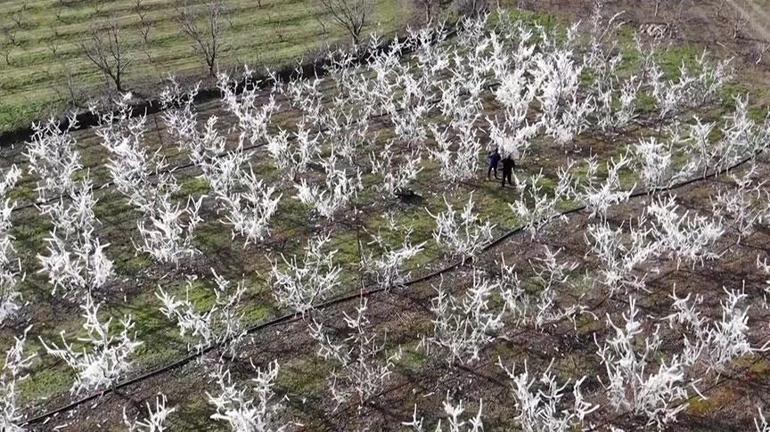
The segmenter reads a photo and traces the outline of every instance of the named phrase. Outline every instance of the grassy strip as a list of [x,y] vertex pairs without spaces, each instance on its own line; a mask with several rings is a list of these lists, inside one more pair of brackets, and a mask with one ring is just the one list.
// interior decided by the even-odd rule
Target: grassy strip
[[[18,45],[10,54],[10,65],[3,64],[0,76],[0,132],[27,125],[30,121],[63,111],[71,104],[67,89],[68,78],[83,99],[98,93],[104,87],[102,77],[81,53],[80,42],[87,38],[93,25],[106,22],[114,17],[120,23],[132,60],[127,76],[128,87],[150,93],[157,89],[157,85],[170,74],[181,76],[200,76],[204,73],[202,63],[191,47],[190,40],[179,33],[173,2],[168,0],[148,2],[146,19],[153,26],[147,46],[142,43],[140,20],[134,9],[135,0],[121,0],[97,7],[102,2],[88,0],[65,5],[58,19],[57,14],[61,7],[56,2],[34,1],[23,11],[23,4],[31,2],[14,1],[6,3],[0,11],[0,22],[15,29]],[[265,0],[260,8],[254,1],[230,0],[226,3],[230,11],[224,42],[225,48],[220,65],[225,69],[248,64],[274,68],[293,63],[305,56],[311,56],[327,45],[347,41],[346,33],[329,22],[329,17],[318,11],[312,0]],[[402,27],[411,15],[411,9],[403,7],[402,0],[377,0],[371,30],[386,35]],[[14,16],[20,20],[20,26],[14,23]]]

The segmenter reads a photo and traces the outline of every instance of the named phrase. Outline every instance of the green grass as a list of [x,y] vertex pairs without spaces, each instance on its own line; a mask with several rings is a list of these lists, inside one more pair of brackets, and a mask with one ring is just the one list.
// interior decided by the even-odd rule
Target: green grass
[[49,367],[45,367],[33,375],[30,375],[29,379],[22,381],[19,387],[20,391],[24,396],[26,400],[34,400],[47,397],[53,394],[58,394],[68,391],[72,384],[72,378],[70,375],[70,371],[59,368]]
[[[179,32],[173,0],[146,0],[146,22],[152,22],[152,28],[146,45],[141,36],[142,24],[133,0],[61,2],[53,0],[13,0],[5,2],[0,10],[0,28],[14,31],[18,46],[13,47],[9,56],[10,65],[0,58],[0,132],[28,125],[31,121],[59,113],[73,105],[67,88],[68,76],[80,96],[75,103],[84,106],[88,97],[99,94],[104,89],[104,79],[82,53],[81,45],[88,37],[93,26],[106,23],[114,19],[119,23],[131,63],[127,71],[126,86],[148,96],[156,94],[159,84],[170,74],[186,77],[204,78],[206,74],[205,65],[192,48],[191,40]],[[220,67],[226,71],[249,63],[260,70],[264,67],[277,67],[293,64],[304,57],[310,57],[328,44],[346,42],[349,38],[341,28],[336,27],[312,0],[263,0],[261,8],[252,0],[226,0],[227,16]],[[411,12],[400,0],[378,0],[368,30],[389,35],[408,22]],[[3,35],[0,39],[0,47],[7,43]],[[12,17],[20,17],[21,24],[16,23]]]

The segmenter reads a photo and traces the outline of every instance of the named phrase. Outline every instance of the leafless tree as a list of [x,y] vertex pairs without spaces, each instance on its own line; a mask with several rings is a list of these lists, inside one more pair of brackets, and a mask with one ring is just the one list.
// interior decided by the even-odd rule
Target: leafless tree
[[11,62],[11,54],[15,47],[19,47],[19,42],[16,36],[16,27],[4,27],[2,30],[2,41],[0,41],[0,53],[2,53],[4,59],[6,64],[10,66]]
[[24,23],[22,15],[18,12],[12,14],[10,19],[14,24],[16,27],[21,28],[24,26]]
[[73,107],[77,107],[81,105],[80,104],[82,97],[82,89],[78,85],[78,81],[75,77],[72,70],[71,66],[69,64],[65,64],[64,67],[66,82],[67,92],[70,102]]
[[100,16],[102,13],[104,5],[105,2],[96,1],[98,2],[94,2],[94,10],[92,16]]
[[[80,107],[80,102],[82,98],[82,91],[79,87],[78,80],[74,74],[71,66],[65,55],[61,55],[60,50],[60,35],[59,28],[53,23],[51,23],[45,41],[46,46],[51,56],[55,62],[50,63],[50,67],[46,71],[50,87],[53,93],[57,95],[59,100],[67,101],[68,105],[73,108]],[[62,84],[62,75],[64,78],[64,87]]]
[[122,37],[120,26],[116,19],[112,19],[108,24],[100,28],[92,28],[90,38],[85,42],[80,45],[85,55],[97,68],[104,76],[106,80],[113,82],[118,92],[125,92],[124,83],[124,78],[127,70],[131,63],[131,59],[127,49],[126,42]]
[[25,19],[23,14],[28,10],[28,3],[25,1],[22,6],[22,8],[12,13],[7,24],[0,29],[2,40],[0,40],[0,51],[5,61],[6,65],[10,66],[11,62],[11,55],[15,48],[20,46],[20,43],[17,37],[17,31],[25,28],[28,24]]
[[51,25],[45,39],[45,44],[51,54],[55,58],[57,58],[60,45],[59,43],[60,39],[60,35],[58,31],[58,28],[53,25]]
[[459,13],[464,15],[475,16],[480,14],[487,10],[488,6],[488,0],[455,0],[455,6]]
[[136,0],[134,6],[134,10],[139,19],[139,29],[143,44],[146,48],[149,42],[149,36],[152,30],[153,30],[154,22],[149,19],[145,0]]
[[210,76],[215,77],[218,70],[219,57],[224,50],[223,41],[225,25],[224,21],[225,7],[222,0],[208,0],[203,4],[206,8],[205,25],[199,25],[200,16],[193,8],[185,3],[177,6],[178,13],[177,18],[182,33],[191,39],[195,52],[204,60]]
[[64,21],[63,16],[65,8],[67,5],[65,0],[57,0],[56,3],[56,7],[55,14],[56,20],[63,23]]
[[735,18],[733,30],[733,39],[737,39],[740,35],[741,30],[745,27],[748,22],[748,18],[745,18],[741,10],[735,7]]
[[141,43],[141,51],[147,59],[148,63],[152,65],[158,70],[150,50],[150,35],[155,31],[155,22],[149,15],[147,5],[147,0],[135,0],[133,9],[139,20],[138,26]]
[[433,19],[439,7],[439,0],[415,0],[416,5],[423,10],[425,14],[424,18],[426,23],[430,23]]
[[25,18],[24,13],[28,10],[28,6],[26,2],[21,9],[15,12],[11,16],[11,20],[17,28],[21,29],[26,28],[28,24]]
[[357,47],[359,44],[364,27],[368,24],[374,8],[373,0],[316,0],[324,12],[329,15],[334,23],[348,32]]
[[725,6],[726,2],[725,0],[721,0],[716,12],[716,16],[721,18],[721,14]]
[[[75,75],[71,64],[62,56],[57,56],[60,71],[56,72],[56,76],[51,76],[50,80],[53,92],[56,93],[60,100],[67,101],[69,108],[77,108],[82,106],[81,102],[84,98],[84,92],[79,83],[78,79]],[[63,82],[64,86],[62,86],[62,74],[63,76]]]

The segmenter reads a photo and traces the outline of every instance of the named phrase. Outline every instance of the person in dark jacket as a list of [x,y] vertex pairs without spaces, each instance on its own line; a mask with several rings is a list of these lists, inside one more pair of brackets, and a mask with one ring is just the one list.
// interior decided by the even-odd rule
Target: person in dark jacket
[[515,167],[515,162],[510,153],[506,158],[502,160],[502,187],[504,187],[507,179],[509,184],[513,186],[512,179],[512,174]]
[[496,147],[495,149],[489,156],[488,180],[492,179],[491,178],[491,174],[494,170],[495,179],[498,179],[497,171],[498,165],[501,159],[501,156]]

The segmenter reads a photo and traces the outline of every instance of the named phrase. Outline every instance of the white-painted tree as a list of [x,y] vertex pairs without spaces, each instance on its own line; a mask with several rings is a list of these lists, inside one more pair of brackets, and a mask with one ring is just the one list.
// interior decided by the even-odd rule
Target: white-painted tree
[[366,314],[368,308],[366,298],[361,298],[354,317],[344,312],[343,320],[349,336],[338,342],[325,329],[323,324],[315,320],[309,326],[309,333],[319,346],[317,355],[327,361],[333,362],[334,366],[329,379],[329,390],[338,410],[343,404],[354,402],[360,410],[368,399],[382,391],[393,371],[395,361],[400,358],[400,348],[394,352],[388,353],[386,349],[387,335],[381,337],[374,332]]
[[[669,365],[661,356],[659,349],[662,342],[658,327],[649,335],[645,334],[643,323],[639,318],[635,300],[631,297],[628,312],[622,315],[625,323],[618,326],[608,317],[607,322],[613,334],[600,344],[596,341],[599,356],[606,369],[607,380],[605,386],[610,405],[619,413],[631,413],[645,416],[649,425],[656,425],[659,429],[676,420],[677,416],[688,407],[688,387],[695,389],[695,382],[685,380],[685,365],[681,358],[675,356],[669,359]],[[657,372],[649,370],[657,363]]]
[[61,337],[62,343],[61,349],[55,342],[46,343],[41,337],[40,340],[47,354],[61,359],[77,374],[70,392],[77,395],[114,386],[132,367],[131,357],[137,349],[143,342],[135,340],[135,335],[130,334],[134,327],[134,322],[130,316],[124,316],[120,321],[121,332],[117,335],[111,332],[112,317],[102,322],[98,316],[100,305],[95,303],[91,296],[86,296],[85,302],[81,307],[84,319],[83,328],[88,336],[77,338],[78,344],[83,345],[82,349],[74,347],[72,343],[68,343],[62,331]]
[[479,216],[475,211],[475,204],[471,193],[467,202],[459,213],[444,196],[446,211],[440,212],[435,215],[428,211],[429,215],[434,219],[436,226],[433,232],[433,238],[439,245],[447,249],[450,255],[461,258],[463,262],[467,259],[471,259],[485,246],[492,240],[492,230],[494,226],[489,222],[482,223]]
[[76,142],[71,133],[78,125],[75,117],[71,115],[63,125],[52,119],[44,123],[33,123],[34,134],[26,146],[25,155],[29,162],[29,172],[37,178],[38,202],[44,202],[51,199],[57,199],[62,195],[67,194],[74,186],[74,173],[83,167],[76,146]]
[[377,286],[383,289],[400,288],[410,278],[410,272],[404,270],[405,264],[411,259],[419,255],[423,250],[426,243],[413,244],[411,240],[412,228],[407,229],[404,234],[398,233],[395,221],[389,220],[391,232],[396,232],[398,236],[403,236],[399,246],[392,247],[380,231],[370,236],[372,240],[367,245],[377,250],[379,254],[368,250],[363,257],[361,264],[361,270],[371,276]]
[[214,284],[214,301],[212,306],[204,312],[199,310],[190,300],[190,290],[193,286],[193,280],[188,281],[185,300],[179,300],[174,296],[159,288],[156,295],[162,303],[161,312],[169,319],[176,322],[181,336],[192,338],[188,343],[188,350],[199,352],[216,344],[222,348],[221,354],[237,357],[246,334],[245,327],[242,322],[243,314],[239,309],[242,298],[246,290],[245,283],[233,284],[218,274],[212,269]]
[[128,432],[163,432],[167,430],[166,420],[168,416],[177,410],[177,407],[167,407],[167,399],[165,395],[161,394],[156,396],[155,407],[153,408],[148,401],[146,405],[148,416],[142,420],[136,418],[129,419],[124,406],[123,411],[123,422],[126,427]]
[[273,261],[271,272],[271,283],[274,295],[279,305],[288,307],[303,314],[312,309],[316,302],[324,299],[340,285],[340,279],[341,268],[333,263],[337,250],[325,251],[330,241],[329,234],[309,239],[304,249],[304,256],[300,263],[295,256],[288,260],[281,254],[283,265]]
[[[436,432],[480,432],[484,431],[482,419],[483,401],[479,400],[477,413],[473,417],[464,419],[465,408],[463,402],[454,402],[448,397],[443,403],[444,414],[446,417],[446,429],[442,424],[441,420],[438,421],[434,430]],[[424,419],[417,416],[417,406],[414,407],[413,417],[411,421],[402,423],[402,425],[407,427],[416,432],[425,432]]]
[[24,417],[22,410],[18,385],[29,376],[24,371],[31,366],[35,355],[29,355],[25,354],[25,347],[27,335],[30,329],[29,327],[20,335],[14,336],[14,344],[6,351],[3,366],[0,370],[0,430],[8,432],[23,432],[27,430],[22,424]]
[[437,295],[432,299],[431,310],[433,314],[433,333],[424,342],[429,352],[431,345],[435,345],[446,353],[446,360],[450,364],[456,361],[466,365],[480,359],[481,349],[495,339],[494,333],[503,327],[505,308],[493,305],[493,297],[499,294],[501,287],[499,281],[491,280],[474,271],[472,283],[462,296],[457,295],[444,286],[444,280],[435,288]]
[[594,405],[586,401],[580,387],[587,377],[584,376],[576,380],[572,387],[572,409],[567,406],[567,398],[563,392],[570,385],[568,381],[560,385],[551,370],[553,359],[548,368],[540,375],[531,376],[525,363],[523,372],[516,374],[515,366],[507,369],[499,360],[499,365],[511,380],[518,412],[516,420],[524,432],[566,432],[582,428],[586,416],[598,409],[599,405]]
[[213,395],[207,392],[208,402],[216,408],[216,412],[210,416],[213,420],[225,422],[233,432],[280,432],[286,430],[288,425],[279,420],[280,413],[283,409],[281,401],[276,399],[274,390],[275,382],[279,372],[279,364],[274,361],[263,370],[252,365],[256,372],[256,376],[250,379],[250,385],[240,385],[232,382],[230,370],[220,367],[213,375],[219,391]]
[[7,198],[9,192],[15,185],[21,176],[21,171],[16,165],[12,165],[3,175],[0,185],[0,326],[20,309],[21,294],[18,289],[18,283],[23,278],[23,274],[20,261],[16,255],[16,250],[13,244],[14,239],[11,233],[12,223],[12,213],[16,203]]

